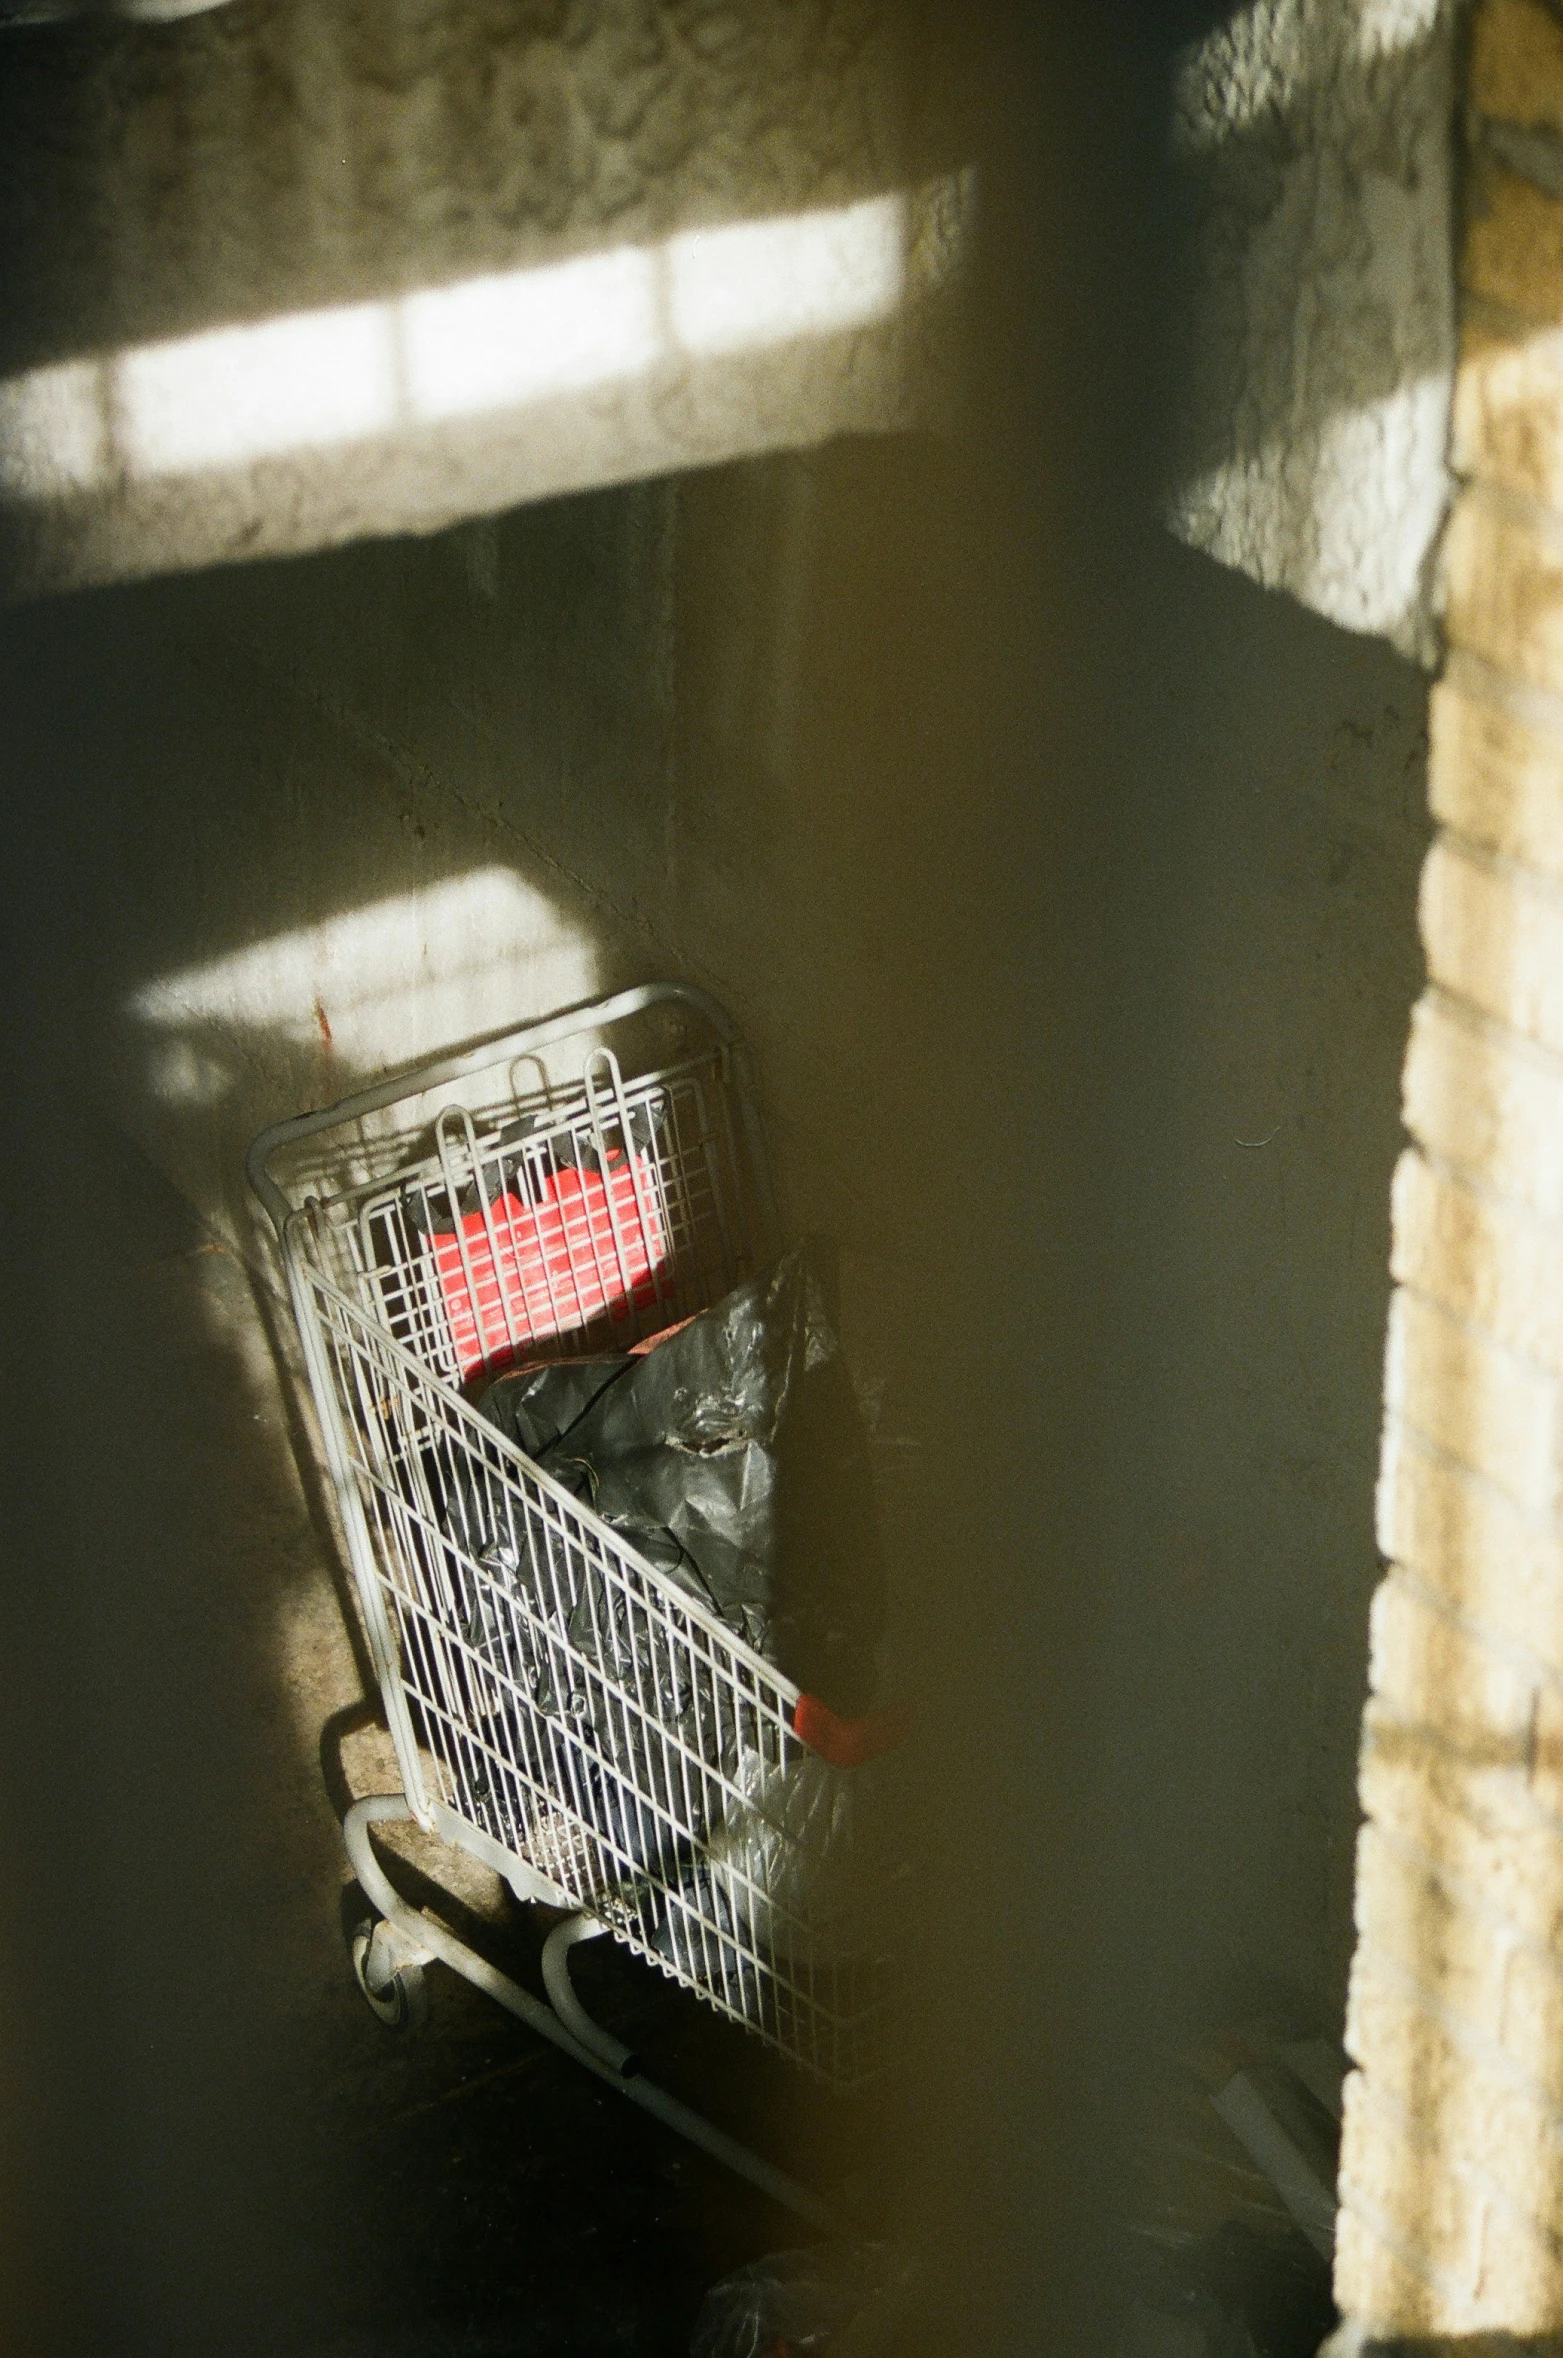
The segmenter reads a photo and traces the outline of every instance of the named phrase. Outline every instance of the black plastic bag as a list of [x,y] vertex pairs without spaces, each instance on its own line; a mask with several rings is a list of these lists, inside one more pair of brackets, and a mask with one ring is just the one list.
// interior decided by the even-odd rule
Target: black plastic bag
[[[634,1352],[551,1362],[496,1377],[478,1400],[484,1419],[582,1500],[639,1553],[808,1691],[849,1716],[869,1707],[883,1606],[866,1437],[817,1279],[798,1251],[699,1315]],[[750,1950],[788,1949],[801,1972],[831,1971],[862,1948],[862,1929],[831,1904],[824,1935],[804,1932],[813,1891],[788,1843],[831,1857],[831,1894],[848,1848],[844,1789],[862,1782],[807,1759],[768,1772],[695,1649],[669,1645],[654,1610],[524,1501],[501,1467],[465,1450],[446,1454],[437,1473],[460,1631],[480,1663],[504,1674],[564,1739],[549,1751],[566,1809],[608,1852],[593,1872],[605,1891],[651,1879]],[[691,1933],[683,1911],[642,1891],[650,1935],[672,1962]],[[689,1757],[740,1787],[690,1790]],[[522,1721],[492,1734],[502,1758],[523,1742]],[[525,1839],[497,1817],[491,1829],[501,1840]],[[629,1697],[653,1704],[650,1725]]]
[[[702,1602],[795,1682],[849,1715],[869,1706],[883,1612],[882,1580],[871,1510],[867,1449],[857,1408],[818,1284],[801,1251],[640,1352],[566,1361],[505,1373],[489,1385],[479,1404],[486,1419],[589,1505],[639,1553]],[[505,1543],[490,1496],[459,1471],[447,1505],[451,1534],[479,1561]],[[603,1584],[588,1581],[568,1600],[572,1640],[600,1650],[618,1624]]]
[[690,2358],[820,2358],[884,2285],[887,2273],[885,2252],[876,2245],[833,2244],[775,2254],[734,2272],[711,2289],[702,2305],[690,2347]]

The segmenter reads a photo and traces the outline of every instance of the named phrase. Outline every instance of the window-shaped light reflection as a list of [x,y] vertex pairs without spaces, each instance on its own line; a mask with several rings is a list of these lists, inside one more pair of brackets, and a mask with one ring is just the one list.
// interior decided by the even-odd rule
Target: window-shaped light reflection
[[560,391],[616,380],[648,369],[658,353],[656,275],[652,256],[636,248],[623,248],[547,267],[491,275],[406,297],[397,308],[407,408],[417,417],[428,419],[498,410]]
[[154,475],[222,467],[286,449],[326,445],[364,437],[395,423],[398,412],[394,323],[387,306],[375,304],[312,312],[209,332],[124,353],[110,366],[115,436],[123,461],[131,473]]
[[718,353],[758,347],[865,325],[889,315],[901,301],[904,275],[905,207],[899,196],[865,201],[849,208],[682,233],[667,245],[671,325],[677,344],[689,353]]
[[532,1007],[561,1005],[589,995],[595,981],[595,955],[580,931],[543,892],[506,867],[474,870],[273,936],[141,987],[130,999],[127,1013],[155,1047],[148,1073],[154,1093],[168,1102],[212,1101],[228,1091],[228,1044],[258,1035],[315,1053],[325,1046],[348,1069],[379,1070],[521,1019]]
[[330,449],[459,418],[517,416],[548,399],[642,377],[674,387],[703,363],[869,327],[890,317],[904,299],[908,202],[895,192],[838,208],[682,232],[660,245],[623,247],[388,298],[219,328],[0,381],[0,490],[16,500],[45,500],[127,481],[212,473],[294,453]]

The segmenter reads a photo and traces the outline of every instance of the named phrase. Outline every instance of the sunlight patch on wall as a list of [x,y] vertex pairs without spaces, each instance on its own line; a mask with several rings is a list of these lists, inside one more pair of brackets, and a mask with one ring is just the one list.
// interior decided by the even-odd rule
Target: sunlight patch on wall
[[1332,12],[1330,26],[1322,28],[1312,0],[1248,0],[1180,58],[1176,77],[1173,152],[1186,155],[1215,149],[1235,136],[1269,124],[1277,126],[1306,106],[1325,75],[1320,68],[1367,67],[1424,45],[1438,18],[1441,0],[1350,0]]
[[153,1093],[167,1105],[210,1106],[240,1087],[254,1064],[243,1043],[264,1040],[268,1062],[334,1071],[344,1092],[359,1079],[590,994],[596,979],[595,953],[546,896],[504,867],[459,876],[288,932],[144,986],[130,997],[127,1013],[148,1044],[146,1076]]
[[1168,522],[1180,538],[1271,588],[1280,588],[1350,630],[1382,633],[1407,650],[1421,646],[1428,595],[1428,569],[1447,505],[1448,382],[1429,375],[1361,405],[1292,424],[1177,485],[1165,503]]
[[407,297],[395,308],[406,397],[412,411],[423,418],[475,414],[571,387],[584,387],[634,374],[651,366],[658,351],[658,317],[652,256],[627,248],[542,269],[496,274]]
[[963,269],[975,210],[971,171],[836,206],[677,231],[658,243],[625,243],[365,300],[234,323],[29,370],[0,381],[0,595],[16,598],[224,562],[303,553],[367,537],[434,531],[537,499],[857,435],[947,425],[956,395],[960,307],[948,298]]
[[395,339],[391,317],[382,307],[361,306],[234,327],[129,352],[104,365],[112,439],[121,464],[134,474],[155,475],[226,465],[285,448],[319,446],[369,434],[394,423],[397,412]]
[[674,342],[689,353],[728,352],[848,329],[887,317],[901,302],[905,275],[906,200],[892,195],[839,210],[689,232],[674,238],[666,249],[669,311]]
[[905,276],[907,199],[894,193],[843,208],[682,233],[657,247],[632,246],[375,301],[231,326],[28,374],[0,383],[0,484],[16,499],[91,488],[114,478],[196,473],[266,456],[349,444],[404,425],[503,412],[543,398],[678,366],[692,356],[752,351],[883,322],[900,304]]
[[1455,0],[1248,0],[1181,54],[1174,79],[1171,143],[1186,230],[1188,373],[1165,513],[1186,542],[1353,630],[1379,633],[1421,662],[1435,663],[1439,644],[1434,550],[1450,496],[1446,452],[1454,351],[1454,263],[1451,245]]
[[34,370],[25,376],[0,382],[0,490],[13,497],[45,499],[89,488],[111,472],[111,449],[102,364],[92,361],[77,361]]

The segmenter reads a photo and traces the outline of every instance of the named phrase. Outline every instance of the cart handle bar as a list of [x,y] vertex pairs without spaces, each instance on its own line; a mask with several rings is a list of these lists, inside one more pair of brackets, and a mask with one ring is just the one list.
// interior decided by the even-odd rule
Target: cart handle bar
[[309,1111],[270,1126],[255,1139],[246,1156],[246,1175],[252,1190],[264,1206],[279,1237],[295,1208],[271,1173],[270,1164],[277,1152],[328,1129],[357,1120],[398,1100],[476,1073],[511,1056],[524,1055],[581,1032],[619,1022],[664,1001],[683,1002],[705,1018],[725,1049],[742,1049],[742,1036],[721,1004],[697,986],[679,983],[640,985],[593,1004],[584,1004],[531,1024],[494,1034],[468,1050],[410,1067],[327,1107]]

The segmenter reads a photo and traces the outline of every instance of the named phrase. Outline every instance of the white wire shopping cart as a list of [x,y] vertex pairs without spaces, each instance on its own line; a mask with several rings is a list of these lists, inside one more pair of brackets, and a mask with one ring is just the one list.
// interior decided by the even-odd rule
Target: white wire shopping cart
[[[585,2015],[565,1963],[573,1942],[604,1931],[827,2082],[849,2086],[870,2074],[883,2002],[881,1962],[826,1923],[843,1881],[838,1776],[798,1734],[800,1724],[829,1752],[830,1716],[480,1415],[469,1396],[506,1367],[641,1344],[700,1311],[762,1268],[777,1249],[777,1217],[746,1047],[721,1007],[689,986],[649,986],[525,1027],[266,1130],[249,1152],[249,1180],[276,1227],[333,1488],[404,1789],[355,1803],[344,1830],[355,1874],[380,1918],[354,1944],[360,1986],[387,2021],[421,2010],[423,1965],[439,1957],[638,2101],[812,2217],[814,2198],[644,2080],[632,2055]],[[370,1826],[407,1815],[502,1874],[520,1897],[571,1911],[543,1948],[550,2010],[395,1892],[369,1842]],[[456,1483],[470,1511],[448,1511]]]

